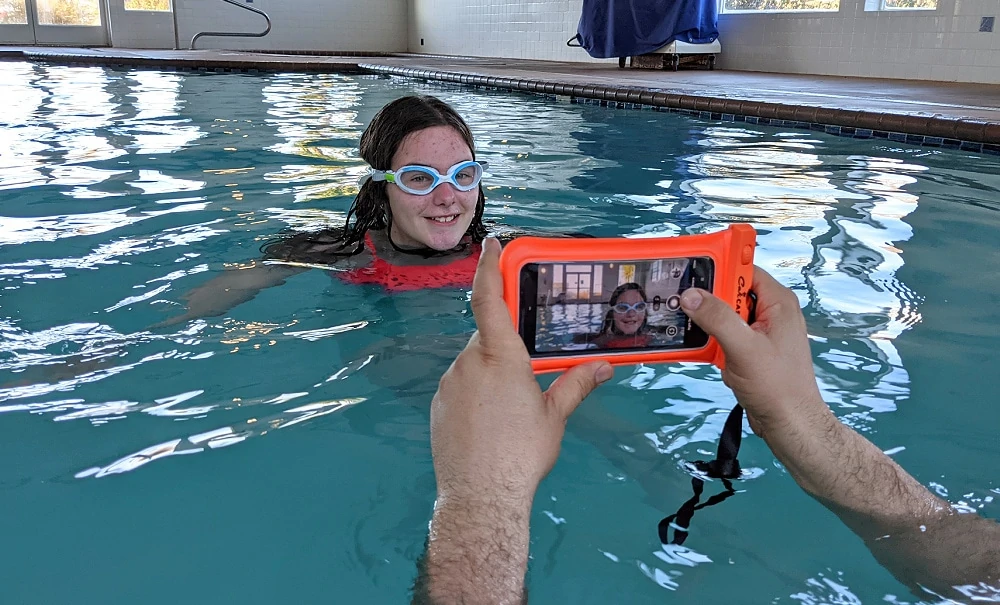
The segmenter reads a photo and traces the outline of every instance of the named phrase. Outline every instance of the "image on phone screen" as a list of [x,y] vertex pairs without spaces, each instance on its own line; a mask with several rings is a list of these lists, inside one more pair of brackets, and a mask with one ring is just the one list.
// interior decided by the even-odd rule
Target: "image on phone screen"
[[532,263],[522,267],[519,318],[521,336],[533,357],[544,357],[602,351],[612,352],[689,349],[704,347],[709,337],[680,309],[680,296],[687,288],[696,287],[712,291],[714,276],[714,261],[708,257],[681,257],[647,260],[623,261],[591,261],[575,263]]

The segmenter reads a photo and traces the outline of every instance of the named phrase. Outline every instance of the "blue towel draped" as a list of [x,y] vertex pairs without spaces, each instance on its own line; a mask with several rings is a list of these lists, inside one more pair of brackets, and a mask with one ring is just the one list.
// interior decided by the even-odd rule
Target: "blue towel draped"
[[714,42],[718,37],[718,15],[717,0],[583,0],[583,9],[578,28],[577,38],[582,47],[594,58],[606,58],[636,56],[651,52],[675,40],[691,43],[701,44]]

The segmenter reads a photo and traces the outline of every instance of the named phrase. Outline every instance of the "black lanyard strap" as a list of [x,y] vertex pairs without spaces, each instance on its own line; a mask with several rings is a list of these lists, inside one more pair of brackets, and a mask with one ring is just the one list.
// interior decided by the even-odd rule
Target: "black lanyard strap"
[[[663,545],[670,544],[682,545],[689,533],[691,521],[696,511],[707,506],[711,506],[723,501],[736,493],[730,480],[740,478],[742,471],[737,457],[741,446],[744,409],[738,403],[728,415],[721,434],[716,458],[708,462],[697,461],[693,464],[698,471],[713,479],[720,479],[725,489],[702,503],[700,499],[704,489],[704,481],[698,477],[691,478],[694,495],[681,506],[676,513],[662,519],[658,526],[659,539]],[[749,311],[748,324],[752,325],[756,319],[757,296],[751,291],[748,296],[749,300]],[[670,538],[669,531],[672,527],[675,531],[674,538]]]
[[[692,477],[692,487],[694,494],[690,499],[683,503],[676,513],[662,519],[658,526],[658,532],[661,543],[682,545],[688,536],[691,522],[695,512],[707,506],[711,506],[723,501],[736,493],[730,480],[740,478],[741,470],[737,457],[741,442],[742,433],[743,407],[737,404],[728,416],[721,436],[716,459],[709,462],[697,461],[695,467],[710,478],[721,479],[725,490],[710,497],[703,503],[699,502],[704,489],[704,481],[697,477]],[[669,531],[672,527],[676,531],[672,540]]]
[[716,459],[706,463],[700,462],[695,463],[697,468],[711,478],[726,479],[736,479],[740,477],[742,471],[737,457],[741,444],[744,409],[738,403],[732,410],[728,416],[721,435]]
[[[678,512],[662,519],[658,526],[659,537],[662,544],[669,544],[682,545],[689,534],[690,524],[695,511],[721,502],[736,493],[728,479],[721,479],[726,490],[712,496],[705,502],[698,504],[703,490],[704,482],[700,478],[694,477],[692,481],[694,496],[683,504]],[[674,538],[670,538],[669,531],[672,527],[675,531]]]

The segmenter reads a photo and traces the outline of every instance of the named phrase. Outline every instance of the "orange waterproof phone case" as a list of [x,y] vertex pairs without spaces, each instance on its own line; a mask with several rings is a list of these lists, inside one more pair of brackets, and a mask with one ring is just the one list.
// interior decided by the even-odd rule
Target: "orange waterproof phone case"
[[680,310],[680,294],[690,286],[709,290],[733,307],[744,319],[748,319],[756,232],[750,225],[738,224],[718,233],[660,238],[610,238],[582,239],[526,237],[515,239],[504,248],[500,260],[506,302],[517,329],[532,358],[535,373],[558,371],[589,361],[605,360],[615,365],[691,361],[724,365],[723,349]]

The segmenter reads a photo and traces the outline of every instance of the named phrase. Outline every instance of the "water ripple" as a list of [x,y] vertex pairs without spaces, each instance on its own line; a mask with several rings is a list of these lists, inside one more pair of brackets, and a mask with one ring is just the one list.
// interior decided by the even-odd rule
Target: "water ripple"
[[[324,568],[355,568],[375,586],[388,577],[408,578],[423,539],[434,484],[428,446],[428,403],[439,378],[474,328],[467,290],[385,295],[374,288],[347,286],[324,271],[303,272],[224,313],[171,328],[152,327],[185,305],[184,294],[228,269],[258,262],[260,245],[284,230],[312,230],[342,223],[366,167],[358,154],[358,138],[379,107],[404,94],[437,94],[467,118],[476,137],[477,157],[490,161],[485,217],[501,229],[638,238],[712,232],[738,221],[759,230],[756,262],[794,290],[806,316],[819,387],[839,418],[936,483],[962,511],[997,515],[996,486],[983,480],[991,471],[991,355],[998,345],[995,324],[1000,177],[994,158],[642,111],[630,111],[397,78],[327,74],[221,75],[1,62],[5,106],[0,123],[0,440],[14,464],[0,470],[0,489],[35,495],[11,502],[9,517],[58,535],[79,529],[61,516],[38,517],[30,501],[64,511],[64,492],[45,503],[48,484],[129,474],[128,482],[97,482],[93,525],[115,527],[118,499],[169,507],[168,487],[213,485],[202,512],[238,534],[212,502],[239,491],[251,475],[266,498],[286,476],[311,487],[330,475],[336,488],[316,488],[324,509],[289,513],[304,518],[340,519],[337,540],[357,541],[346,562],[323,561]],[[542,513],[538,546],[552,554],[534,576],[541,593],[561,587],[557,599],[596,602],[589,577],[650,602],[696,583],[708,602],[738,602],[740,582],[714,581],[729,571],[758,583],[762,600],[847,603],[897,599],[890,579],[869,582],[872,564],[845,545],[793,541],[803,532],[778,529],[762,510],[786,510],[782,520],[814,530],[821,523],[747,425],[741,497],[727,501],[728,513],[704,522],[683,548],[649,549],[656,523],[691,484],[690,462],[712,455],[733,399],[716,369],[697,364],[624,368],[570,422],[564,457],[547,482],[565,498]],[[199,542],[202,536],[162,508],[157,517],[178,541]],[[284,536],[298,553],[316,553],[313,532],[288,526]],[[226,501],[243,521],[260,513],[248,499]],[[232,456],[198,456],[187,466],[175,457],[216,451],[251,442]],[[13,539],[11,549],[30,551],[35,535]],[[395,601],[400,594],[381,592],[353,600]],[[152,468],[183,473],[167,481]],[[77,564],[52,569],[69,578]],[[372,522],[351,507],[371,507]],[[563,593],[579,584],[588,594]]]
[[[132,471],[158,459],[179,455],[188,455],[231,446],[245,441],[250,438],[266,435],[269,431],[281,429],[339,411],[344,408],[363,402],[365,398],[352,398],[339,400],[316,402],[259,418],[248,419],[238,426],[227,426],[150,446],[121,458],[103,467],[92,467],[78,472],[73,476],[78,479],[89,478],[98,478]],[[305,394],[305,393],[284,395],[260,403],[265,404],[280,403]]]

